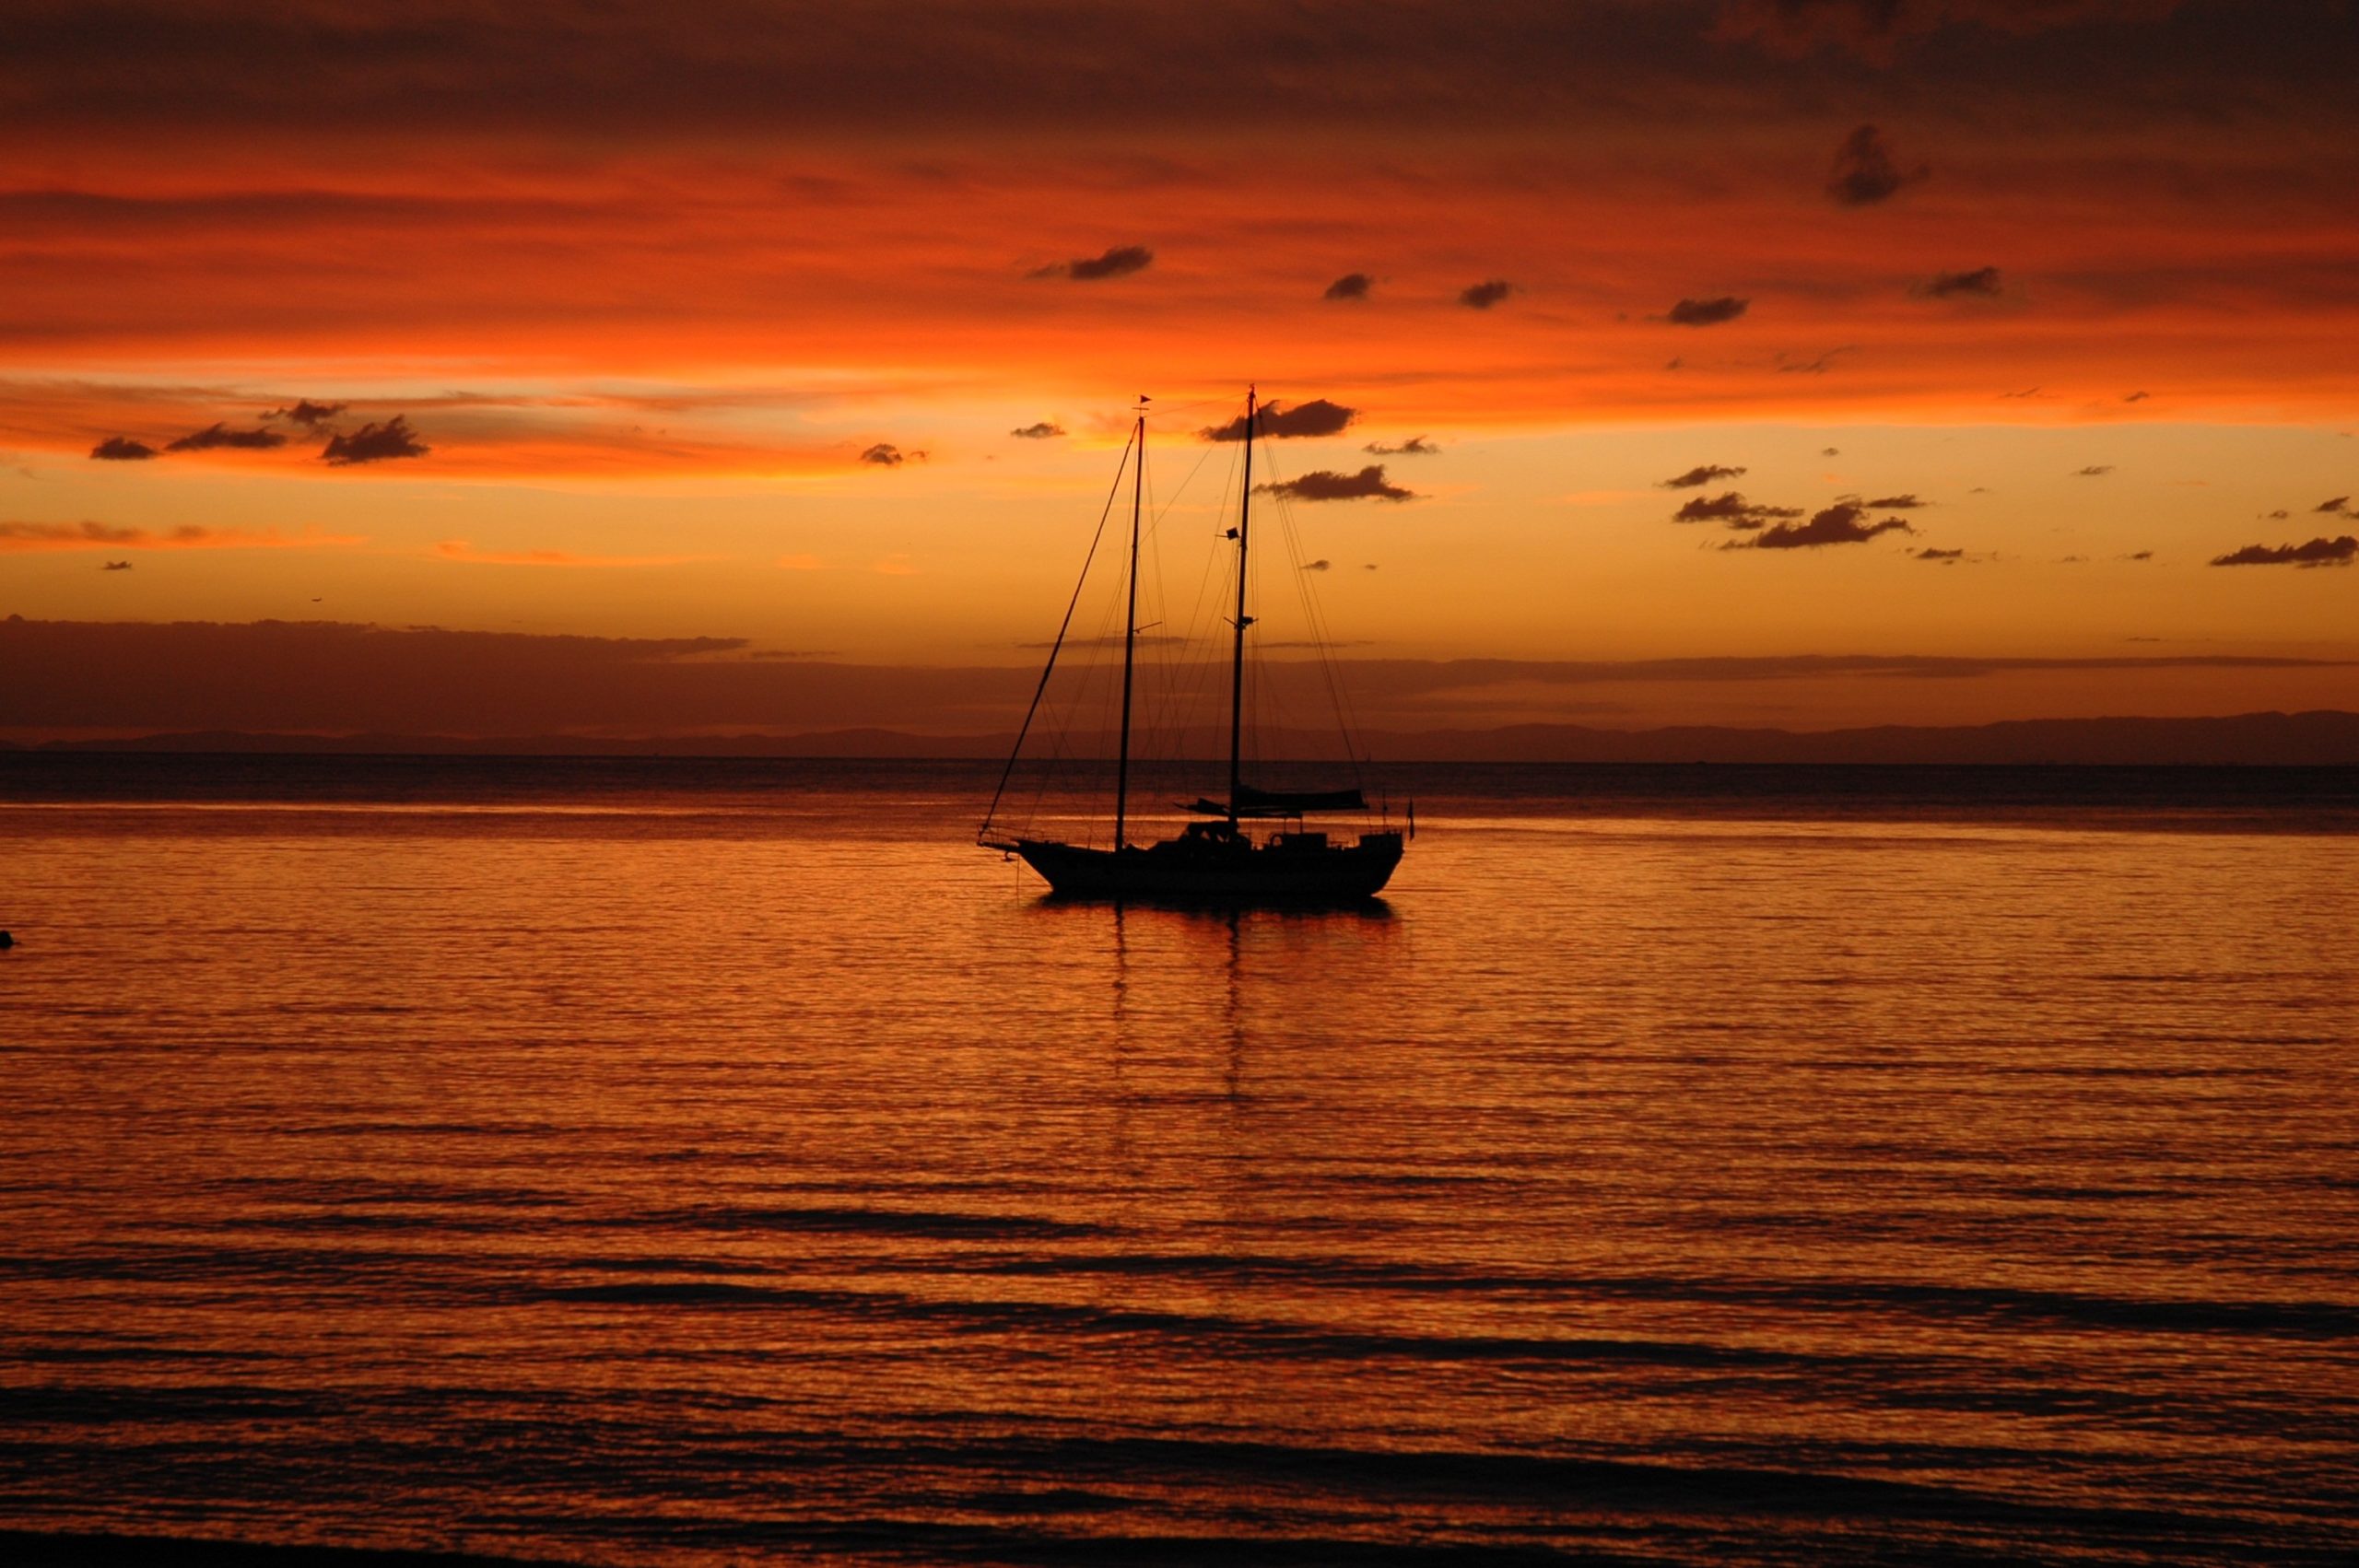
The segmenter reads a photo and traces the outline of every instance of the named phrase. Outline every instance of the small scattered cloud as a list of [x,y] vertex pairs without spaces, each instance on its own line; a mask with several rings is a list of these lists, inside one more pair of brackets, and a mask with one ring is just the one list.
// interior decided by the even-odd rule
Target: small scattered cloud
[[1858,345],[1847,345],[1829,349],[1808,360],[1789,358],[1781,350],[1777,356],[1777,369],[1779,373],[1798,374],[1822,374],[1826,372],[1839,355],[1858,351]]
[[2005,392],[1999,394],[2002,400],[2025,400],[2039,397],[2043,392],[2043,387],[2035,385],[2019,391]]
[[1914,559],[1936,562],[1947,565],[1954,564],[1965,557],[1966,553],[1963,547],[1942,549],[1929,546],[1911,553]]
[[92,460],[111,462],[143,461],[153,459],[158,455],[156,449],[135,439],[119,436],[107,438],[93,448],[88,454]]
[[1749,308],[1749,298],[1735,297],[1716,297],[1703,298],[1683,298],[1674,304],[1662,319],[1672,324],[1692,327],[1703,327],[1724,323],[1743,316]]
[[[1304,439],[1338,435],[1358,416],[1358,410],[1321,398],[1291,406],[1274,400],[1258,409],[1256,434],[1264,439]],[[1203,439],[1219,442],[1242,440],[1246,432],[1245,416],[1241,414],[1223,425],[1204,428],[1198,433]]]
[[1935,298],[1961,297],[1996,298],[2003,292],[2001,270],[1994,264],[1965,271],[1940,273],[1915,289],[1921,297]]
[[2151,395],[2148,392],[2141,390],[2132,392],[2125,396],[2122,401],[2126,404],[2134,404],[2149,400]]
[[267,420],[285,419],[316,431],[331,424],[346,411],[347,404],[340,403],[318,403],[301,398],[293,405],[273,410],[263,416]]
[[1332,562],[1323,557],[1306,564],[1301,569],[1307,572],[1326,572],[1332,569]]
[[2334,515],[2349,515],[2349,504],[2351,499],[2350,496],[2338,496],[2322,502],[2313,509],[2314,513]]
[[2215,567],[2267,565],[2289,565],[2298,568],[2347,567],[2359,557],[2359,538],[2345,534],[2335,538],[2316,537],[2304,544],[2267,546],[2255,544],[2214,558],[2209,563]]
[[1010,435],[1015,438],[1027,439],[1050,439],[1062,437],[1067,433],[1062,427],[1051,421],[1042,420],[1030,425],[1011,430]]
[[1329,285],[1323,292],[1322,298],[1329,301],[1355,301],[1366,299],[1370,294],[1374,280],[1368,274],[1354,272],[1341,276]]
[[889,467],[902,465],[907,460],[904,454],[891,443],[878,442],[863,450],[859,455],[858,462],[866,465]]
[[1367,465],[1353,474],[1318,469],[1297,478],[1256,486],[1259,491],[1305,501],[1335,501],[1359,499],[1378,499],[1398,502],[1415,498],[1414,492],[1387,482],[1384,465]]
[[284,446],[288,439],[283,433],[265,427],[231,430],[222,421],[169,442],[162,450],[168,452],[194,451],[223,449],[239,450],[270,450]]
[[2132,562],[2151,562],[2154,557],[2154,552],[2150,549],[2125,554],[2121,558]]
[[2264,521],[2281,521],[2290,520],[2291,512],[2285,509],[2277,509],[2264,515]]
[[1368,443],[1363,450],[1371,455],[1385,456],[1405,455],[1410,456],[1438,455],[1444,450],[1423,435],[1417,435],[1400,442],[1388,444],[1380,441]]
[[1867,508],[1856,502],[1840,501],[1813,514],[1806,523],[1778,523],[1743,542],[1732,541],[1722,548],[1795,549],[1862,543],[1892,531],[1913,534],[1914,529],[1902,518],[1891,517],[1867,522]]
[[421,441],[404,415],[396,415],[383,423],[364,423],[358,430],[333,435],[319,455],[330,465],[347,466],[383,461],[421,457],[431,450]]
[[1748,500],[1743,494],[1731,491],[1713,497],[1697,497],[1687,501],[1672,516],[1674,522],[1717,522],[1735,531],[1756,531],[1779,521],[1802,517],[1802,509],[1758,505]]
[[103,563],[100,570],[105,572],[119,572],[132,570],[135,564],[128,560],[111,560]]
[[1839,205],[1856,206],[1878,204],[1889,199],[1907,185],[1927,179],[1931,170],[1923,166],[1906,171],[1897,164],[1876,125],[1864,123],[1849,134],[1836,150],[1825,188],[1828,194]]
[[2108,464],[2087,465],[2076,471],[2072,476],[2083,477],[2100,477],[2113,473],[2113,465]]
[[1838,448],[1831,447],[1823,448],[1819,455],[1823,458],[1834,458],[1841,455]]
[[1129,245],[1110,248],[1097,257],[1076,258],[1038,268],[1030,275],[1036,278],[1061,276],[1076,281],[1093,281],[1133,275],[1146,269],[1155,260],[1154,251],[1143,245]]
[[[1872,509],[1918,509],[1932,505],[1912,493],[1906,493],[1890,497],[1865,500],[1857,503]],[[1857,497],[1844,497],[1845,501],[1858,501]]]
[[1472,285],[1461,290],[1458,298],[1461,306],[1476,310],[1488,310],[1504,301],[1518,290],[1516,286],[1507,280],[1494,278]]
[[1696,466],[1680,474],[1658,483],[1658,487],[1675,490],[1699,487],[1715,481],[1741,476],[1749,471],[1745,467],[1706,464]]

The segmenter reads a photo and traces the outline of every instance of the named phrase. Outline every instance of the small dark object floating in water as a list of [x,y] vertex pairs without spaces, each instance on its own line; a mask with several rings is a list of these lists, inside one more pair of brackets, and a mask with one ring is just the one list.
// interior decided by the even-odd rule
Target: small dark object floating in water
[[11,934],[4,930],[0,930],[0,949],[6,949],[14,945],[14,940]]

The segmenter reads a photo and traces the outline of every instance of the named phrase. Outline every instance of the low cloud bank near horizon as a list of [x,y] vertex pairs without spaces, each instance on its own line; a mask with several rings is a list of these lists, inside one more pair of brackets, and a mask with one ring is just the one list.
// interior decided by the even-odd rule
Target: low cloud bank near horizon
[[[919,735],[986,736],[1012,733],[1039,673],[1033,653],[1011,648],[999,662],[950,666],[892,665],[774,656],[739,637],[619,638],[384,626],[340,622],[64,622],[0,617],[0,734],[226,732],[474,737],[785,735],[873,728]],[[2359,661],[2193,654],[2054,659],[1831,655],[1579,661],[1336,659],[1364,727],[1405,733],[1536,723],[1601,723],[1625,728],[1727,721],[1803,730],[1857,722],[1949,723],[2042,716],[2061,702],[2087,711],[2200,713],[2359,708]],[[1313,657],[1271,657],[1256,676],[1289,712],[1324,713],[1326,665]],[[2107,708],[2082,708],[2092,690],[2118,696]]]
[[102,523],[88,520],[69,523],[0,520],[0,554],[80,550],[147,550],[306,548],[350,545],[364,542],[360,536],[328,533],[313,526],[290,536],[276,529],[260,530],[185,525],[158,529]]

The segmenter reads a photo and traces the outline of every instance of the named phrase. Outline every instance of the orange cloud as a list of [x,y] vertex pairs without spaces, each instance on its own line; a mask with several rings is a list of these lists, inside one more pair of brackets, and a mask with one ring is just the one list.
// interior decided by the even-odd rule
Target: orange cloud
[[362,536],[331,534],[311,527],[292,537],[275,530],[219,529],[189,524],[162,531],[84,521],[76,524],[0,521],[0,554],[88,550],[147,550],[307,548],[357,545],[366,542]]
[[688,564],[713,558],[700,556],[597,556],[546,549],[515,551],[478,550],[466,540],[447,540],[436,544],[433,554],[439,558],[468,564],[521,567],[593,568],[647,568]]
[[[85,460],[98,432],[144,431],[169,464],[226,461],[248,472],[313,477],[332,468],[339,485],[376,476],[619,479],[670,476],[811,476],[847,473],[860,466],[858,440],[763,439],[763,427],[802,427],[816,398],[810,390],[787,387],[682,384],[625,392],[592,386],[507,392],[405,392],[366,398],[352,393],[342,433],[310,421],[291,420],[276,443],[196,443],[174,451],[165,432],[198,426],[207,430],[229,418],[284,418],[281,389],[79,379],[0,379],[0,435],[18,448]],[[365,452],[403,458],[401,462],[345,461],[356,440]],[[897,381],[887,378],[870,395],[889,395]]]
[[[2134,162],[2094,132],[2083,143],[1986,135],[1897,212],[1830,210],[1816,188],[1825,130],[1768,121],[1729,146],[1696,131],[1665,135],[1640,165],[1496,138],[1373,162],[1305,146],[1284,156],[1142,146],[1131,164],[1113,155],[851,162],[786,146],[723,161],[677,153],[560,167],[488,160],[470,187],[394,151],[361,178],[330,166],[239,167],[264,191],[130,172],[71,203],[53,193],[21,208],[7,278],[20,316],[42,323],[38,345],[0,343],[0,359],[135,368],[160,357],[340,364],[346,380],[268,387],[266,401],[189,397],[135,419],[91,407],[34,415],[23,427],[43,447],[79,453],[111,434],[169,439],[306,393],[352,400],[354,420],[406,413],[435,451],[405,469],[475,474],[821,472],[842,458],[780,419],[764,430],[728,407],[733,384],[827,368],[774,410],[932,387],[1090,392],[1151,377],[1159,396],[1233,382],[1244,350],[1268,384],[1361,397],[1386,417],[1534,426],[1628,416],[1988,416],[1997,390],[2034,383],[2134,418],[2118,388],[2164,380],[2185,392],[2174,415],[2327,412],[2359,397],[2359,370],[2333,347],[2359,321],[2347,284],[2355,233],[2339,196],[2359,168],[2347,151],[2201,144],[2169,124],[2153,126]],[[1027,283],[1029,257],[1086,253],[1102,204],[1119,190],[1157,213],[1156,263],[1109,289]],[[2004,265],[2009,296],[1968,310],[1928,308],[1922,280],[1955,271],[1962,256]],[[1340,259],[1380,258],[1388,286],[1344,318],[1317,298]],[[1699,334],[1646,320],[1673,299],[1749,299],[1747,314]],[[1482,315],[1455,306],[1466,277],[1513,274],[1518,308]],[[441,392],[486,374],[548,382],[546,402]],[[597,404],[596,379],[656,382],[652,402]],[[1778,374],[1856,343],[1824,376]],[[396,397],[359,397],[389,374],[416,380]],[[2252,158],[2278,158],[2273,178],[2249,178]]]
[[[1670,7],[1648,29],[1581,7],[1511,2],[1478,30],[1413,6],[1373,33],[1302,25],[1275,56],[1226,34],[1222,4],[1134,17],[1050,0],[1074,56],[1107,67],[1045,100],[1020,28],[925,0],[889,25],[856,8],[809,29],[792,5],[740,10],[727,60],[683,50],[664,7],[622,2],[596,28],[556,17],[524,53],[489,9],[446,0],[431,39],[438,113],[431,135],[390,136],[370,106],[416,90],[416,71],[366,47],[390,21],[363,4],[299,28],[232,4],[205,7],[207,35],[258,41],[185,55],[185,3],[89,54],[72,29],[39,34],[12,139],[18,186],[0,186],[12,328],[1,336],[0,444],[78,461],[111,437],[152,445],[336,402],[347,431],[405,418],[425,455],[336,472],[334,482],[826,475],[851,471],[879,432],[930,445],[908,408],[956,400],[1099,406],[1143,388],[1168,407],[1258,378],[1277,395],[1332,395],[1393,427],[1457,433],[1609,421],[2326,419],[2359,403],[2351,189],[2359,179],[2359,99],[2294,89],[2327,66],[2294,28],[2243,41],[2266,61],[2216,62],[2209,32],[2174,28],[2163,5],[2056,0],[2023,28],[1979,0]],[[1832,131],[1809,88],[1826,66],[1761,44],[1919,38],[1971,26],[1980,52],[1907,51],[1915,109],[1893,137],[1940,172],[1900,202],[1836,208],[1823,192]],[[2282,100],[2235,94],[2200,128],[2042,69],[2084,19],[2149,18],[2107,37],[2148,96],[2274,73]],[[287,418],[282,450],[217,450],[118,466],[120,482],[155,484],[192,462],[323,477],[327,433]],[[1105,286],[1045,287],[1027,273],[1121,242],[1156,259]],[[1749,302],[1703,333],[1656,321],[1672,300]],[[170,100],[132,93],[125,53],[175,61]],[[1512,310],[1466,311],[1460,291],[1484,276],[1516,280]],[[2006,280],[2002,295],[1927,296],[1966,264]],[[93,149],[150,144],[163,125],[182,156],[100,159]],[[1347,312],[1320,298],[1332,279],[1382,276]],[[928,92],[870,93],[880,58]],[[228,367],[211,386],[160,372],[164,364]],[[1116,66],[1187,59],[1178,78]]]

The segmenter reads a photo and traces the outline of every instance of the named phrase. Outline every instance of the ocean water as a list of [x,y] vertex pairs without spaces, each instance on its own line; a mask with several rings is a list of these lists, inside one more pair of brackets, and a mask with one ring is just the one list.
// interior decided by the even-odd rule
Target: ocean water
[[2343,1562],[2359,1553],[2359,778],[2348,774],[1648,768],[1402,769],[1385,785],[1421,829],[1381,907],[1223,916],[1044,904],[1027,872],[968,844],[995,770],[971,765],[16,757],[1,758],[0,1172],[0,1527],[477,1552],[593,1563],[888,1562]]

